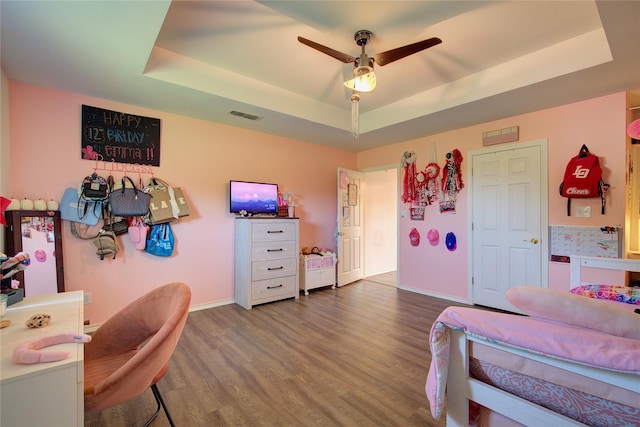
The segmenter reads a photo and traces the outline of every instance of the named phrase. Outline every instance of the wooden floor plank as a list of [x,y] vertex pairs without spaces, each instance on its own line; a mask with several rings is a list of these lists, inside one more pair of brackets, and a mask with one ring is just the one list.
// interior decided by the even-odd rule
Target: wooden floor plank
[[[309,296],[256,306],[250,311],[234,304],[190,313],[181,339],[171,360],[169,372],[158,384],[176,426],[444,426],[444,417],[436,422],[430,415],[424,389],[430,358],[428,339],[431,324],[445,307],[459,304],[397,289],[377,282],[364,280],[334,290],[327,288],[312,290]],[[85,415],[85,427],[142,425],[156,407],[152,394],[148,391],[133,400],[99,413]],[[162,412],[153,423],[154,427],[169,426]]]

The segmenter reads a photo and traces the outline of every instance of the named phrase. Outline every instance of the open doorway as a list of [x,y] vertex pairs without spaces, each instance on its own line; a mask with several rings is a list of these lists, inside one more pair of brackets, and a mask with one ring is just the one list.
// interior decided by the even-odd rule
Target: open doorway
[[380,168],[364,171],[367,195],[364,201],[364,238],[365,248],[364,253],[365,279],[392,286],[397,286],[398,228],[398,166],[387,166]]

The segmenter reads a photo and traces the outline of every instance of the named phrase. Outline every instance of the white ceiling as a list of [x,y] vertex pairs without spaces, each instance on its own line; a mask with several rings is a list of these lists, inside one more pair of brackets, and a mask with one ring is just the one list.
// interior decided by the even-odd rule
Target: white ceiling
[[[640,1],[336,1],[0,1],[1,65],[9,79],[312,142],[357,151],[616,92],[640,88]],[[355,57],[361,53],[352,36],[361,28],[374,32],[366,51],[370,55],[433,37],[441,38],[443,43],[375,70],[379,84],[374,92],[360,95],[360,139],[350,137],[351,104],[342,83],[351,73],[352,67],[297,42],[298,35]],[[228,114],[233,110],[263,117],[258,121],[251,121]]]

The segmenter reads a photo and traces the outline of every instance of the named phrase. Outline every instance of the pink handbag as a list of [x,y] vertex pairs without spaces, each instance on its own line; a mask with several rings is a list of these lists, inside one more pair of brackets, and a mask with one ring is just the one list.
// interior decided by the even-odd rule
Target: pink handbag
[[131,242],[134,243],[135,248],[139,250],[144,250],[146,245],[146,238],[148,231],[148,225],[144,223],[140,217],[134,217],[128,229],[128,235]]

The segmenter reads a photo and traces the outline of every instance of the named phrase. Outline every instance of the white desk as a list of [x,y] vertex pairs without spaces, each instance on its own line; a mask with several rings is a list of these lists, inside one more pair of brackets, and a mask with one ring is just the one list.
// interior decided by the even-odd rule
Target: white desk
[[[47,347],[42,350],[66,350],[72,354],[69,358],[56,362],[27,365],[15,364],[12,360],[13,349],[20,344],[47,335],[62,333],[82,333],[84,320],[83,291],[76,291],[50,295],[31,297],[8,307],[5,319],[10,319],[13,323],[8,327],[0,330],[0,402],[0,427],[36,426],[67,427],[84,426],[84,400],[83,389],[84,367],[84,349],[82,344],[68,343]],[[30,329],[25,326],[25,321],[35,313],[46,313],[52,316],[49,326],[38,329]]]

